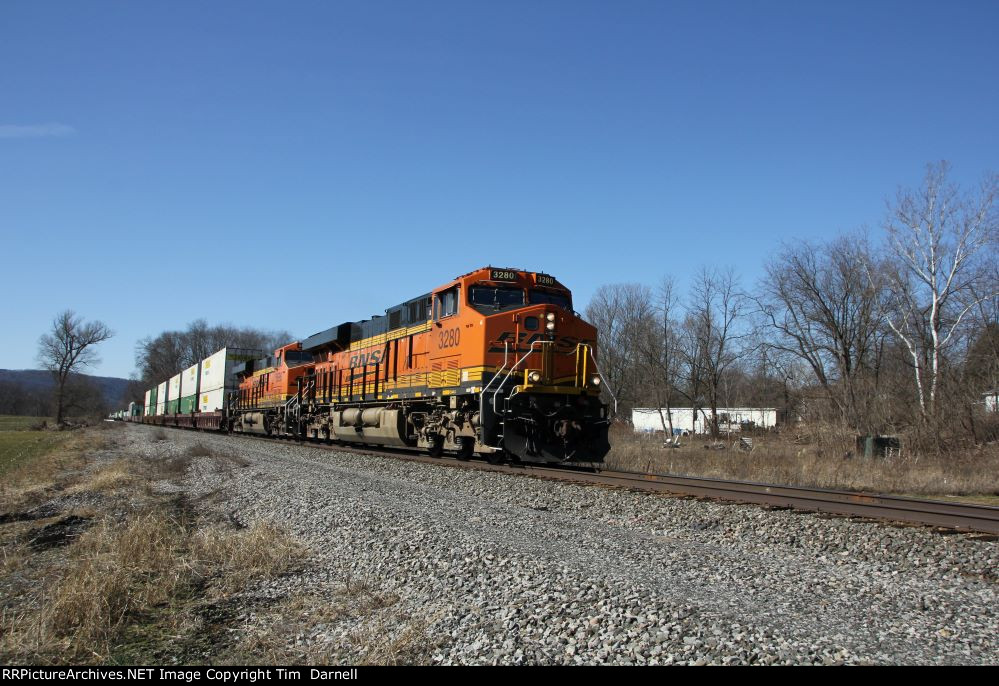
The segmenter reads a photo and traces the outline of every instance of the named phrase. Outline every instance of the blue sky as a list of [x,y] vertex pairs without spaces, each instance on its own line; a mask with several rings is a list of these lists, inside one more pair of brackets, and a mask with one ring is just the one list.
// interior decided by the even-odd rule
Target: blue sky
[[0,233],[3,249],[0,368],[33,368],[38,339],[56,312],[67,307],[110,324],[118,336],[102,346],[99,374],[128,376],[136,340],[199,318],[310,334],[340,321],[364,318],[486,263],[548,271],[574,289],[578,310],[603,283],[657,280],[670,272],[684,285],[701,264],[734,266],[749,286],[780,242],[879,225],[887,198],[900,185],[918,185],[926,162],[948,158],[958,182],[969,184],[999,166],[999,2],[594,2],[545,0],[489,2],[56,2],[7,0],[0,8]]

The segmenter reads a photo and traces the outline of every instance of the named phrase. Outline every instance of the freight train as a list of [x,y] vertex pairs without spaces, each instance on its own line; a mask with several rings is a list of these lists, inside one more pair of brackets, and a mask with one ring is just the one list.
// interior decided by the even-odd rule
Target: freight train
[[421,450],[438,457],[446,451],[466,460],[478,455],[491,462],[510,461],[545,463],[600,464],[608,451],[608,405],[600,398],[607,385],[596,363],[597,330],[574,311],[571,292],[551,274],[484,266],[364,321],[346,322],[271,351],[226,348],[148,390],[140,418],[132,406],[125,419],[239,433]]

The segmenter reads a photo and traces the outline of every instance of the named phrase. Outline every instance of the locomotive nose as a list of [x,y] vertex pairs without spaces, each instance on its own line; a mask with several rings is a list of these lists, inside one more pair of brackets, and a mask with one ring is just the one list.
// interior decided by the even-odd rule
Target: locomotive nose
[[[551,399],[538,395],[522,401],[512,408],[504,423],[503,447],[523,462],[601,462],[610,448],[608,437],[608,423],[600,411],[599,400],[582,398],[582,404],[574,405],[560,403],[556,405]],[[517,396],[519,401],[524,396]]]

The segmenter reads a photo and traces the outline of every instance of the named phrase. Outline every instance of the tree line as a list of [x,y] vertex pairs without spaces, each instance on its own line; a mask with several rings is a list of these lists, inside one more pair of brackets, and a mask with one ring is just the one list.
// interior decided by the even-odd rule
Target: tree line
[[[787,409],[789,415],[832,424],[859,433],[905,433],[924,445],[996,439],[994,423],[985,422],[981,412],[982,394],[999,386],[999,219],[996,201],[999,177],[990,173],[976,189],[962,189],[949,181],[948,163],[929,164],[921,187],[901,190],[888,203],[881,234],[874,240],[863,233],[842,234],[825,241],[806,241],[782,246],[767,262],[762,279],[747,288],[733,269],[703,267],[683,294],[670,275],[654,285],[632,283],[601,286],[586,309],[586,318],[600,330],[600,366],[623,411],[635,406],[699,408],[716,434],[719,407],[762,406]],[[664,430],[671,431],[668,412],[662,412]]]
[[88,322],[71,310],[65,310],[54,318],[50,330],[40,337],[37,358],[40,366],[51,374],[53,385],[49,387],[31,386],[11,380],[0,380],[0,414],[54,417],[56,425],[62,425],[67,417],[92,417],[106,415],[112,407],[122,407],[133,401],[142,404],[145,398],[145,391],[225,347],[234,347],[271,350],[292,340],[292,335],[284,331],[271,331],[228,325],[210,326],[202,319],[192,322],[185,330],[169,331],[137,341],[135,355],[137,372],[127,386],[123,398],[109,403],[99,386],[82,372],[100,361],[95,348],[115,333],[101,321]]

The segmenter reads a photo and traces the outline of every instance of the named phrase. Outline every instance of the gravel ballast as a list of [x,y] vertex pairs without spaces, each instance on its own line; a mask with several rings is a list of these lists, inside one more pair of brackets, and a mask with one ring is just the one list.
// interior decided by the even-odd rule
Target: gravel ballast
[[[179,456],[196,443],[240,458],[238,465],[194,458],[179,484],[200,507],[213,508],[243,525],[266,519],[288,529],[312,550],[307,570],[261,584],[244,593],[245,600],[303,597],[343,604],[345,589],[364,587],[384,601],[361,618],[349,612],[288,634],[287,643],[309,653],[341,655],[345,646],[372,639],[407,638],[419,648],[413,659],[438,664],[834,664],[849,663],[935,664],[999,662],[998,543],[962,534],[942,535],[931,530],[589,487],[257,440],[167,429],[168,440],[158,442],[151,427],[128,425],[118,453],[157,461]],[[240,633],[266,631],[273,616],[248,610],[241,616]]]

